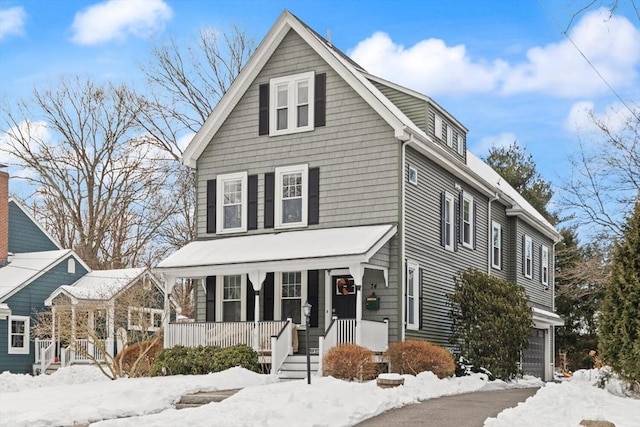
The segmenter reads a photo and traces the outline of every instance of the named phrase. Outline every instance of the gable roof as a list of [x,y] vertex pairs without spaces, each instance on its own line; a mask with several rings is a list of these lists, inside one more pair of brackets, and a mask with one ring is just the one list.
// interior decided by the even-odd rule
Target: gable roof
[[106,270],[94,270],[84,276],[71,285],[64,285],[55,290],[45,301],[45,305],[50,305],[55,297],[61,294],[65,294],[76,300],[97,300],[106,301],[111,299],[120,292],[133,284],[146,275],[148,275],[154,284],[160,289],[160,285],[147,268],[141,268],[118,269]]
[[6,265],[0,269],[0,302],[3,302],[11,296],[57,265],[64,259],[70,255],[74,256],[77,261],[81,261],[76,257],[72,250],[62,250],[22,253],[13,255],[9,264]]
[[25,207],[14,198],[9,198],[9,205],[13,204],[16,207],[36,226],[53,245],[59,249],[64,249],[60,244],[31,214]]
[[[497,180],[492,174],[499,175],[467,150],[467,164],[463,166],[457,161],[441,145],[434,142],[431,137],[411,120],[373,84],[373,81],[389,86],[389,82],[371,75],[287,10],[284,10],[247,63],[183,153],[182,163],[194,169],[200,156],[289,31],[294,31],[348,84],[393,128],[395,137],[401,142],[411,144],[437,164],[459,177],[490,198],[503,194],[505,202],[513,203],[512,208],[507,210],[508,215],[521,215],[555,241],[560,241],[560,235],[555,228],[505,181]],[[396,84],[390,86],[436,105],[430,98]],[[447,113],[449,117],[466,130],[464,126]]]

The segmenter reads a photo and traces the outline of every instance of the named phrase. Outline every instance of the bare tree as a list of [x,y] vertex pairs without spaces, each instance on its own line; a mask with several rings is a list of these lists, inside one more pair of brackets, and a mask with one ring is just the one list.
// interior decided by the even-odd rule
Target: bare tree
[[138,116],[141,112],[126,86],[104,85],[77,78],[61,79],[52,89],[34,90],[32,100],[22,100],[13,106],[5,104],[2,108],[4,150],[29,172],[24,178],[34,184],[35,192],[28,199],[37,217],[65,248],[73,248],[90,267],[100,269],[140,265],[145,248],[153,239],[164,220],[174,212],[175,203],[167,201],[166,176],[169,170],[169,163],[158,157],[159,150],[148,142],[152,139],[139,127]]
[[[634,204],[640,196],[640,123],[639,114],[627,115],[622,127],[616,128],[600,119],[592,111],[590,115],[599,132],[599,137],[596,143],[588,143],[581,139],[578,152],[571,158],[572,174],[566,183],[561,186],[560,203],[564,208],[574,214],[574,222],[591,232],[593,237],[608,239],[622,235],[621,228],[625,215],[632,211]],[[640,112],[640,105],[636,105],[635,110]]]

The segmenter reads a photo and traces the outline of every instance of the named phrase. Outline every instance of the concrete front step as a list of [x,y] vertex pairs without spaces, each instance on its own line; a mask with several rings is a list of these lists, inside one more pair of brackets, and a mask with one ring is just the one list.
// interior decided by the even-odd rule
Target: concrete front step
[[234,389],[230,390],[224,390],[208,392],[198,392],[182,396],[179,402],[175,404],[176,409],[180,409],[197,407],[214,402],[220,402],[238,392],[240,389]]
[[[302,379],[306,378],[307,370],[306,359],[306,355],[290,355],[285,361],[278,372],[278,377],[283,380]],[[310,369],[312,375],[318,373],[319,363],[319,355],[310,355]]]

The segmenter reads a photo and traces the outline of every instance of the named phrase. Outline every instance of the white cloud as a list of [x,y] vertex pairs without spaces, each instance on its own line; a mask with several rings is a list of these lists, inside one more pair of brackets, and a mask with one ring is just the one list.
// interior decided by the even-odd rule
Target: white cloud
[[33,172],[27,169],[21,168],[21,160],[8,152],[12,139],[17,139],[29,141],[29,145],[36,153],[38,144],[50,145],[54,143],[51,132],[46,122],[42,121],[25,121],[11,128],[7,131],[0,132],[0,163],[4,164],[9,166],[9,171],[12,176],[23,177],[29,177],[33,176]]
[[616,134],[622,131],[631,117],[631,113],[625,106],[620,103],[614,103],[606,106],[598,111],[593,101],[581,101],[573,104],[565,120],[565,128],[572,132],[576,132],[584,135],[593,133],[600,134],[601,132],[594,122],[594,118],[605,125],[612,133]]
[[[427,39],[408,47],[394,43],[387,34],[378,32],[358,44],[351,53],[352,58],[370,72],[429,95],[446,94],[459,94],[498,91],[506,95],[529,92],[549,94],[560,97],[574,97],[589,96],[609,90],[570,41],[565,39],[560,42],[531,48],[526,52],[526,60],[520,63],[510,63],[500,58],[488,61],[471,58],[464,45],[449,46],[441,39]],[[585,15],[569,33],[570,37],[608,82],[614,87],[632,87],[637,84],[638,70],[640,63],[640,29],[633,26],[629,20],[620,16],[609,17],[606,10],[601,9]]]
[[477,155],[482,156],[488,154],[489,150],[493,147],[507,147],[511,145],[517,138],[515,134],[508,132],[504,132],[497,135],[492,135],[486,136],[482,138],[476,143],[472,144],[470,151]]
[[503,73],[507,64],[500,60],[489,63],[474,63],[468,55],[464,45],[449,47],[440,39],[429,39],[421,41],[409,48],[394,43],[386,33],[378,32],[356,45],[351,53],[351,57],[366,69],[373,73],[393,81],[397,81],[415,90],[430,94],[451,93],[489,92],[495,89],[498,77]]
[[0,41],[11,35],[20,35],[24,34],[24,26],[26,17],[26,13],[22,7],[13,7],[5,9],[0,9]]
[[112,40],[124,40],[130,35],[146,38],[163,30],[167,21],[171,19],[173,13],[170,7],[162,0],[131,1],[127,0],[108,0],[108,1],[91,6],[76,14],[72,27],[74,33],[72,39],[75,43],[87,45],[102,43]]
[[[524,92],[541,92],[566,97],[585,96],[604,92],[609,90],[593,69],[581,55],[578,50],[568,39],[560,42],[530,49],[527,53],[527,62],[515,65],[505,77],[503,89],[506,94]],[[638,73],[636,68],[640,63],[640,30],[632,25],[626,18],[619,16],[610,17],[608,10],[600,9],[587,14],[570,32],[569,37],[613,88],[634,85]]]

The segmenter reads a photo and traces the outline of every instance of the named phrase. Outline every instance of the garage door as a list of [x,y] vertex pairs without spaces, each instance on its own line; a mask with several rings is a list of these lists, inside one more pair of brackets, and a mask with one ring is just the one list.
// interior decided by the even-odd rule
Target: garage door
[[545,329],[532,329],[529,341],[529,348],[524,351],[523,360],[523,370],[525,375],[532,375],[542,379],[545,377]]

